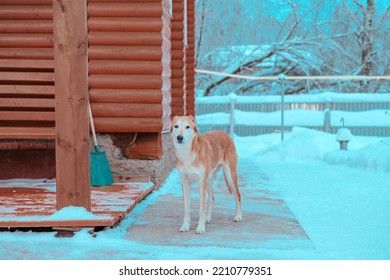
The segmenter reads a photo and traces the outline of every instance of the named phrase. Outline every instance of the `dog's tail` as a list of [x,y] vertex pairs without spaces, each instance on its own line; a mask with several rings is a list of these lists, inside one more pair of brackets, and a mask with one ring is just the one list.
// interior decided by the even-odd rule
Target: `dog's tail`
[[223,172],[226,184],[227,187],[230,194],[239,195],[238,184],[237,164],[237,160],[233,158],[233,160],[225,162],[225,164],[223,164]]
[[225,171],[223,172],[226,185],[230,194],[233,194],[233,190],[231,182],[229,181],[230,177],[228,180],[227,175]]

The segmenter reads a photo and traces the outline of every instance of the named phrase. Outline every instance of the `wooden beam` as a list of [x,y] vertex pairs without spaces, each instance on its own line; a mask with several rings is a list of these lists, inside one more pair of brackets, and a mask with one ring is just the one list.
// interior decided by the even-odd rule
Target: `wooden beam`
[[80,206],[91,210],[91,195],[89,161],[89,127],[87,109],[88,92],[87,57],[88,42],[87,35],[87,0],[74,1],[70,0],[53,0],[54,46],[56,106],[56,167],[57,189],[56,193],[58,210],[67,206]]
[[131,145],[126,147],[124,151],[124,154],[127,159],[161,159],[162,155],[162,137],[161,133],[139,133],[137,137],[137,141]]

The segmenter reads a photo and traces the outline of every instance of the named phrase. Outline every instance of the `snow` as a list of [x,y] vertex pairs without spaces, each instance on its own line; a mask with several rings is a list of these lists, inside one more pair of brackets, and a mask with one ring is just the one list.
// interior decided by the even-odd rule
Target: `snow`
[[372,170],[377,170],[385,172],[390,172],[390,138],[385,138],[380,141],[369,145],[363,148],[358,150],[348,151],[334,151],[327,153],[324,157],[324,161],[331,164],[348,166],[367,169]]
[[[388,93],[375,94],[361,93],[345,93],[323,92],[325,93],[311,94],[285,95],[284,99],[286,103],[316,103],[339,102],[390,102],[390,94]],[[253,96],[243,96],[235,95],[235,102],[239,104],[280,103],[280,96],[269,96],[265,95]],[[229,103],[231,98],[231,94],[226,96],[219,96],[201,97],[197,98],[197,104],[222,104]]]
[[[147,199],[140,204],[115,228],[102,231],[91,235],[84,229],[71,238],[56,238],[54,232],[0,232],[0,259],[181,259],[353,259],[366,259],[373,260],[390,258],[390,138],[354,136],[350,142],[348,151],[340,151],[335,135],[305,128],[296,127],[290,132],[285,134],[285,140],[281,143],[279,134],[262,135],[247,137],[235,137],[240,160],[261,170],[262,174],[254,172],[244,179],[255,182],[261,181],[284,201],[310,239],[313,247],[308,247],[299,240],[292,243],[300,249],[291,249],[286,241],[271,240],[265,247],[241,248],[235,244],[226,243],[222,246],[217,245],[204,234],[202,241],[208,245],[199,245],[195,242],[190,246],[181,246],[135,241],[128,238],[128,232],[144,217],[149,208],[157,207],[164,197],[172,195],[180,201],[180,180],[177,170],[173,171],[160,191],[153,192]],[[73,217],[90,219],[92,214],[83,209],[70,207],[54,214],[51,218],[59,219]],[[244,203],[245,210],[254,213],[263,203],[259,200],[254,203]],[[256,184],[252,183],[249,190],[255,193],[259,189]],[[223,228],[219,228],[221,235],[230,235]],[[175,215],[181,209],[170,209]],[[170,238],[174,241],[178,237],[173,234]],[[194,234],[194,239],[201,238]],[[238,236],[243,233],[235,232]],[[178,228],[181,221],[177,221]]]
[[[236,121],[235,124],[240,125],[246,125],[250,126],[261,125],[269,125],[276,126],[280,125],[281,120],[281,113],[277,111],[268,113],[252,112],[248,112],[239,110],[235,110],[235,117]],[[324,113],[320,111],[298,110],[285,110],[285,125],[296,126],[323,126],[324,122]],[[230,121],[230,113],[217,113],[201,115],[197,117],[198,124],[228,125]]]
[[49,221],[72,220],[93,220],[110,219],[112,216],[104,215],[97,215],[90,212],[83,207],[67,206],[57,211],[51,215],[45,216],[20,216],[4,217],[0,217],[0,221],[10,221],[8,220],[17,221]]
[[[351,127],[386,127],[390,125],[390,118],[386,116],[386,110],[372,110],[368,111],[355,112],[337,111],[330,111],[331,126],[336,127],[342,126],[341,125],[340,119],[345,119],[345,125]],[[235,124],[239,125],[258,126],[278,126],[281,122],[281,115],[280,111],[266,113],[258,112],[248,112],[239,110],[235,110]],[[323,111],[305,110],[298,109],[294,110],[284,110],[284,116],[285,120],[284,124],[288,126],[324,126],[325,113]],[[216,113],[200,115],[197,118],[199,124],[228,125],[230,122],[230,114],[221,112],[220,113]]]
[[68,206],[63,208],[51,215],[50,214],[50,219],[53,220],[97,220],[106,218],[110,218],[110,216],[98,215],[92,213],[87,210],[83,207]]
[[340,142],[343,141],[349,141],[351,140],[353,136],[349,129],[343,127],[339,129],[336,135],[336,140]]

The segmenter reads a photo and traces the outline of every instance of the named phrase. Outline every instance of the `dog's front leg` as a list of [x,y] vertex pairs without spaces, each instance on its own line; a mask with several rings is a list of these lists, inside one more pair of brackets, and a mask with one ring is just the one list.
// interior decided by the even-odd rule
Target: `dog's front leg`
[[181,181],[182,179],[183,202],[184,200],[184,214],[183,223],[181,227],[180,228],[180,232],[185,232],[189,231],[190,227],[190,182],[184,177],[186,176],[182,176]]
[[196,233],[200,234],[205,233],[206,215],[206,192],[208,187],[207,184],[207,180],[204,180],[200,186],[200,201],[199,218],[198,225],[196,231]]

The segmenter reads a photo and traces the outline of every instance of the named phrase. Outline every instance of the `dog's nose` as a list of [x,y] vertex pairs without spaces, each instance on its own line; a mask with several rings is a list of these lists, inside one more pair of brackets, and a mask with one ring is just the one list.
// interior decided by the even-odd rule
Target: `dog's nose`
[[184,137],[182,135],[178,135],[177,138],[178,141],[181,142],[183,141]]

